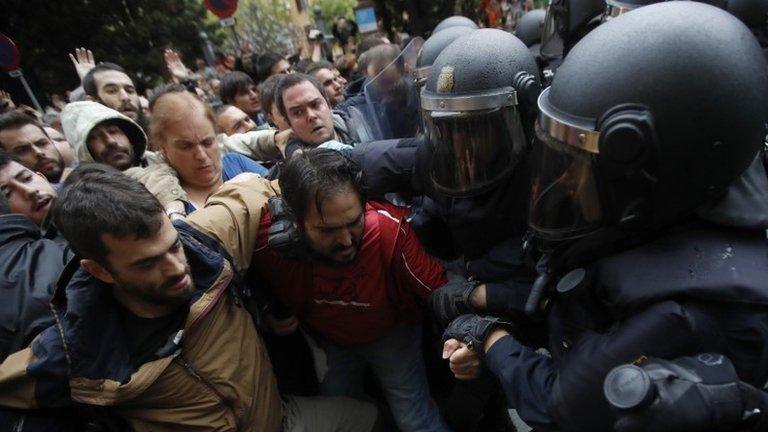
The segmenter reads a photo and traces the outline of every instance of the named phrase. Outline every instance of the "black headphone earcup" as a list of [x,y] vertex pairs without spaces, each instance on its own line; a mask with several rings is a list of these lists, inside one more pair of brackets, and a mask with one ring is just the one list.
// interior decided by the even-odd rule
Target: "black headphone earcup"
[[598,168],[604,183],[610,186],[610,197],[612,218],[626,229],[639,228],[646,223],[652,212],[652,203],[650,199],[650,189],[653,188],[656,168],[654,164],[657,142],[654,126],[654,119],[647,107],[635,104],[623,104],[608,110],[600,119],[597,126],[600,134],[598,142]]
[[615,107],[606,112],[597,124],[600,134],[598,142],[600,164],[606,168],[612,168],[622,171],[643,166],[653,152],[656,142],[654,127],[653,116],[647,108],[641,105],[631,104],[623,104]]

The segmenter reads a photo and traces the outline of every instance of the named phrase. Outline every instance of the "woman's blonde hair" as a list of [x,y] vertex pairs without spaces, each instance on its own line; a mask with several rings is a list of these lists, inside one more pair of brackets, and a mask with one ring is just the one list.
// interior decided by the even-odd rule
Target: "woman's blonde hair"
[[159,150],[165,143],[166,138],[164,132],[169,122],[179,121],[186,117],[188,111],[183,108],[201,109],[205,116],[212,124],[214,131],[218,134],[219,130],[214,113],[210,105],[202,100],[182,84],[171,84],[163,87],[155,92],[149,103],[150,114],[149,127],[149,148],[155,151]]

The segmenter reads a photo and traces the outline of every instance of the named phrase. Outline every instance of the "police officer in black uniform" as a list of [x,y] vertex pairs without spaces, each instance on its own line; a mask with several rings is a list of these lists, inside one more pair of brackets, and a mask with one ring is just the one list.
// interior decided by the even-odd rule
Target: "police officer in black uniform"
[[549,85],[557,69],[572,47],[582,38],[600,24],[605,5],[604,0],[552,0],[547,10],[542,36],[539,61],[539,65],[545,86]]
[[[352,149],[352,155],[362,166],[370,193],[376,195],[393,192],[425,198],[414,219],[421,241],[436,255],[448,261],[462,256],[467,262],[465,268],[472,279],[483,282],[490,304],[500,312],[508,313],[516,309],[521,313],[534,276],[532,263],[526,263],[522,252],[523,238],[527,230],[527,209],[529,198],[528,156],[536,110],[536,99],[540,91],[535,62],[524,44],[510,34],[499,30],[483,29],[461,36],[442,51],[432,66],[430,76],[420,97],[426,131],[423,137],[362,144]],[[460,288],[474,288],[475,283]]]
[[[506,319],[463,314],[451,323],[443,336],[454,348],[458,340],[476,352],[491,372],[499,378],[510,403],[528,424],[539,429],[594,431],[610,430],[616,418],[602,392],[603,380],[613,367],[648,357],[668,359],[714,351],[729,357],[741,381],[762,388],[768,379],[768,250],[765,231],[768,226],[768,179],[761,154],[768,116],[768,78],[761,48],[742,23],[718,8],[696,2],[666,2],[641,8],[605,23],[576,45],[563,63],[551,87],[541,94],[533,160],[530,223],[545,254],[538,266],[540,274],[531,292],[529,311],[546,310],[549,325],[551,357],[541,355],[519,342],[515,326]],[[451,368],[465,375],[475,366],[466,358]]]
[[618,432],[693,432],[737,430],[747,432],[768,431],[768,394],[739,379],[733,364],[727,357],[717,353],[701,353],[696,355],[670,360],[654,358],[643,359],[638,363],[618,366],[607,375],[604,384],[604,395],[619,416],[614,428]]
[[[523,308],[535,275],[532,262],[526,262],[522,252],[529,197],[529,178],[527,161],[536,109],[535,102],[540,90],[535,62],[526,46],[511,34],[499,30],[483,29],[453,35],[460,30],[449,28],[433,35],[424,45],[418,65],[424,67],[431,62],[431,71],[421,95],[425,134],[416,138],[361,144],[351,151],[362,167],[369,193],[380,195],[390,191],[417,197],[412,223],[424,244],[433,253],[446,260],[462,258],[462,265],[456,269],[463,276],[472,277],[472,283],[459,276],[435,295],[436,301],[466,311],[472,310],[469,294],[481,291],[491,309],[523,316]],[[466,398],[459,398],[459,406],[449,405],[446,418],[456,430],[472,430],[470,424],[479,420],[463,414],[472,411]],[[477,405],[482,406],[492,397],[493,380],[487,379],[485,383],[469,385],[465,392],[476,395]],[[434,44],[447,46],[436,56]]]

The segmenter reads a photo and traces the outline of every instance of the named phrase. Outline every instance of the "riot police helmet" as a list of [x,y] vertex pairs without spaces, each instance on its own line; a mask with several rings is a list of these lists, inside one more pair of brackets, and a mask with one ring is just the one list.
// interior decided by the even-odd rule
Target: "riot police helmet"
[[473,28],[461,26],[454,26],[434,34],[426,40],[419,51],[416,63],[416,68],[414,72],[416,82],[419,88],[423,87],[429,75],[432,65],[439,54],[456,39],[475,30]]
[[524,14],[518,21],[514,33],[526,46],[530,47],[541,42],[543,27],[546,16],[546,10],[542,9],[535,9]]
[[421,93],[422,116],[430,155],[430,174],[433,187],[438,191],[450,196],[472,196],[491,189],[510,174],[529,147],[529,142],[526,138],[525,127],[533,124],[540,85],[536,62],[525,45],[512,34],[496,29],[480,29],[458,38],[440,53],[432,67],[432,71]]
[[467,27],[473,29],[479,29],[476,23],[470,19],[463,16],[457,15],[446,18],[439,23],[437,25],[433,30],[432,34],[442,31],[448,28],[455,27]]
[[543,29],[541,47],[541,56],[550,60],[563,58],[574,44],[600,23],[605,6],[604,0],[551,0],[547,10]]
[[551,86],[541,94],[532,163],[532,186],[529,225],[540,239],[551,242],[583,238],[599,232],[643,233],[667,227],[693,215],[697,208],[722,198],[729,185],[747,169],[764,143],[768,113],[768,78],[762,50],[747,28],[733,16],[715,7],[698,2],[675,1],[649,5],[611,20],[596,29],[575,46],[561,66]]

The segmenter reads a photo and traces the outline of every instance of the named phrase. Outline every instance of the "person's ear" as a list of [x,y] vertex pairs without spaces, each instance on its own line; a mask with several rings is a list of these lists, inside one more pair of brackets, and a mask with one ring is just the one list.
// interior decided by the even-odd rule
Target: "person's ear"
[[109,271],[95,261],[88,259],[81,259],[80,264],[87,272],[99,280],[108,284],[114,284],[115,280]]
[[89,95],[86,95],[85,98],[86,101],[91,101],[96,102],[96,99],[93,97]]

